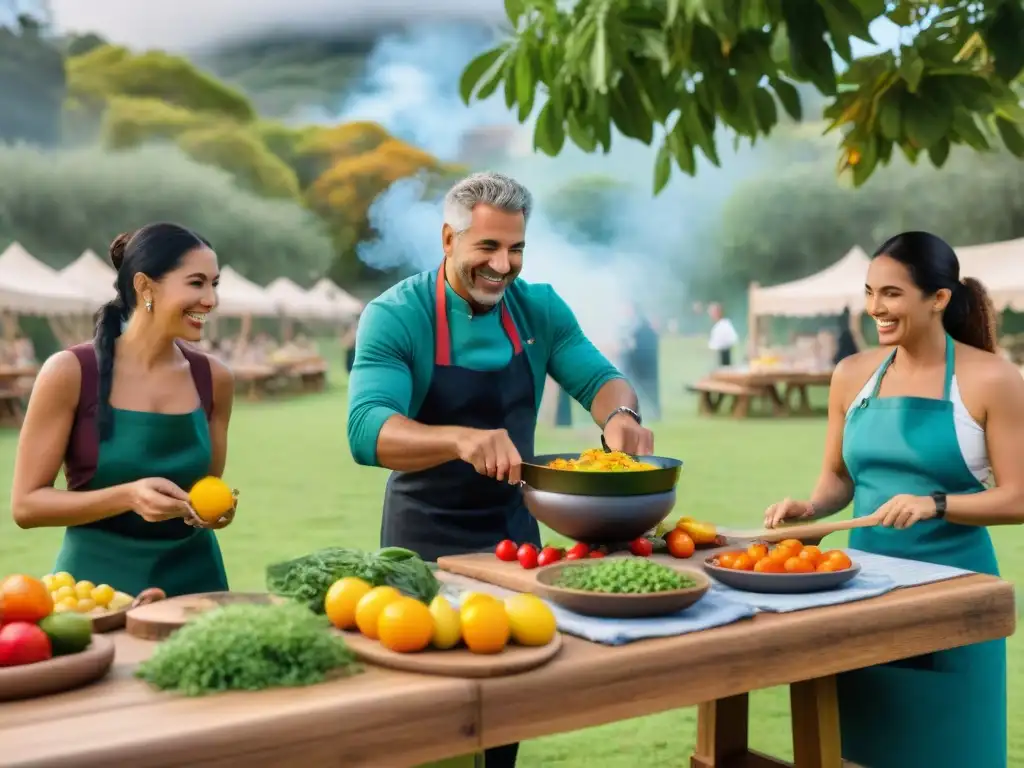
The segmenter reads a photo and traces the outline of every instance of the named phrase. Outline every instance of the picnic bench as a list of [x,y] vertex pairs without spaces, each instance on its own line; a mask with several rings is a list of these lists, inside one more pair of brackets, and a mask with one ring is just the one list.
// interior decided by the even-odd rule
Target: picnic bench
[[735,418],[744,418],[749,415],[751,403],[759,399],[767,403],[773,413],[778,414],[784,407],[773,386],[763,384],[749,385],[708,378],[687,386],[687,390],[698,395],[698,411],[702,414],[718,413],[727,398],[731,399],[730,411]]

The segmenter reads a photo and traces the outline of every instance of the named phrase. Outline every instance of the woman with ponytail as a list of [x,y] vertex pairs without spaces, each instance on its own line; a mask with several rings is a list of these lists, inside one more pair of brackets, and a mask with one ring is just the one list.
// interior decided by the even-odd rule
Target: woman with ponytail
[[[94,341],[55,354],[43,365],[35,384],[20,435],[11,494],[13,517],[21,528],[64,527],[66,531],[55,569],[135,595],[149,587],[161,587],[169,596],[223,590],[228,587],[218,543],[212,530],[230,523],[233,513],[209,525],[196,516],[189,505],[187,491],[201,477],[223,473],[233,395],[232,375],[224,365],[180,341],[199,342],[203,325],[217,302],[218,262],[208,241],[176,224],[154,223],[115,238],[109,254],[117,273],[115,298],[98,311]],[[63,464],[68,490],[52,487]]]
[[[832,378],[824,465],[814,490],[806,501],[786,500],[768,508],[764,522],[771,528],[788,519],[816,519],[843,510],[852,500],[854,517],[874,516],[878,526],[858,528],[849,536],[851,548],[995,575],[1000,573],[987,526],[1024,523],[1024,377],[996,353],[995,314],[982,284],[971,278],[961,278],[959,261],[950,245],[926,232],[908,232],[887,240],[872,257],[865,284],[866,310],[875,321],[883,348],[858,353],[840,362]],[[841,675],[838,680],[843,758],[873,768],[922,768],[934,766],[1007,767],[1006,640],[996,640]]]

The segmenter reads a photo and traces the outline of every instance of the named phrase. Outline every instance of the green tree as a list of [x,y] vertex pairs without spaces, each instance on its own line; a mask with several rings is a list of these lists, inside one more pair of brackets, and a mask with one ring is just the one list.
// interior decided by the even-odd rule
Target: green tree
[[20,16],[18,30],[0,26],[0,141],[22,141],[49,147],[60,143],[62,134],[62,107],[65,96],[66,80],[64,57],[59,48],[43,36],[38,22],[28,16]]
[[[685,174],[695,174],[697,150],[717,165],[716,133],[719,125],[752,142],[772,131],[781,119],[779,107],[794,120],[802,119],[802,103],[794,83],[808,82],[830,100],[824,112],[830,130],[843,131],[839,171],[848,171],[859,186],[899,148],[911,163],[924,153],[940,168],[956,145],[987,151],[997,137],[1013,155],[1024,158],[1024,111],[1011,84],[1024,68],[1024,8],[1019,0],[899,0],[582,0],[566,5],[553,0],[505,0],[511,37],[473,60],[463,72],[460,88],[464,100],[487,98],[502,85],[507,105],[525,122],[539,104],[534,137],[536,147],[551,156],[560,152],[567,138],[585,151],[610,150],[613,125],[620,134],[649,144],[660,141],[654,172],[654,191],[660,191],[669,180],[673,163]],[[851,38],[873,43],[868,24],[884,16],[914,36],[897,50],[854,59]],[[836,59],[845,62],[837,74]]]
[[572,178],[550,194],[544,204],[545,215],[554,223],[565,230],[572,239],[602,245],[611,243],[618,233],[622,215],[630,192],[629,186],[616,178],[591,175]]
[[214,126],[184,132],[179,136],[177,144],[190,156],[197,161],[226,170],[244,187],[265,197],[299,200],[300,192],[298,181],[294,171],[280,158],[269,150],[257,135],[247,127],[226,123],[221,123]]

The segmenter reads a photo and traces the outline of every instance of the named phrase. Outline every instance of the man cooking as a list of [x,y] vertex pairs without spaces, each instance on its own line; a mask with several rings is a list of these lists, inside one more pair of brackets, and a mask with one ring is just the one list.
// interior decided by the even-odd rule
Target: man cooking
[[359,464],[393,469],[386,487],[380,544],[410,548],[425,559],[491,549],[504,538],[540,545],[538,524],[526,510],[519,487],[520,463],[534,456],[534,434],[545,378],[549,374],[593,415],[610,449],[641,455],[653,452],[653,434],[642,426],[634,389],[583,334],[571,310],[549,285],[519,281],[533,197],[523,185],[501,174],[481,173],[458,182],[445,197],[441,241],[444,257],[441,267],[403,280],[368,304],[361,317],[349,387],[348,439],[353,456]]

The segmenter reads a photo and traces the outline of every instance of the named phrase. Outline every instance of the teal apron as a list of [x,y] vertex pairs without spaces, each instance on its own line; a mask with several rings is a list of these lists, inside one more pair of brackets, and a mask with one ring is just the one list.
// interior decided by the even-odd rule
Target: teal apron
[[[227,590],[228,584],[218,543],[213,531],[190,528],[181,518],[151,524],[131,511],[93,523],[67,528],[54,571],[68,571],[75,579],[108,584],[118,590],[134,595],[149,587],[159,587],[170,596]],[[186,490],[209,473],[212,451],[206,415],[202,408],[187,414],[165,414],[115,409],[113,431],[109,439],[100,443],[95,474],[83,490],[96,490],[151,477],[166,478]]]
[[[1007,762],[1006,640],[998,640],[963,647],[839,675],[838,683],[843,758],[868,768],[1005,768]],[[848,416],[843,441],[843,458],[854,485],[854,517],[870,515],[895,495],[966,494],[985,490],[964,461],[957,438],[950,394],[955,365],[953,340],[947,336],[944,395],[942,400],[913,397],[878,398],[878,391],[895,352],[882,365],[873,392]],[[931,519],[902,530],[890,528],[861,528],[850,533],[850,547],[868,552],[950,566],[998,576],[998,566],[987,528]]]

